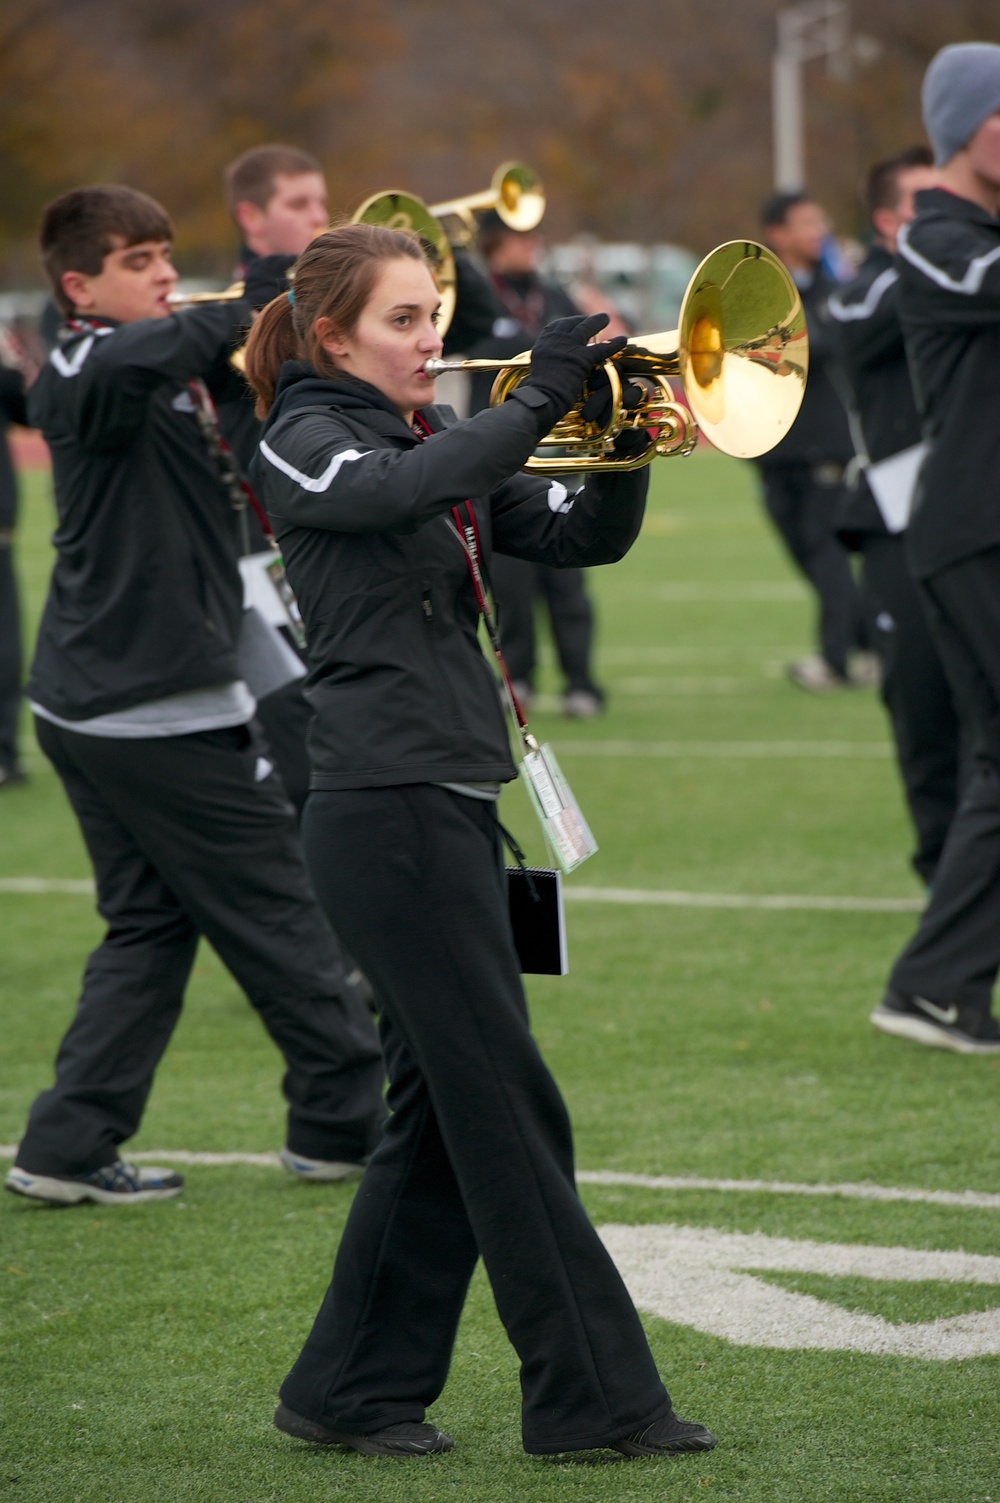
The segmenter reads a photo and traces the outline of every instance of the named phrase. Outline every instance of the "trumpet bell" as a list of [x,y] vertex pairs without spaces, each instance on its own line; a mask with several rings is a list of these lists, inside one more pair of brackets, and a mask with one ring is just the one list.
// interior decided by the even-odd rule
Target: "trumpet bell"
[[352,222],[383,226],[391,229],[415,232],[420,240],[441,299],[438,330],[443,334],[451,323],[456,303],[456,274],[454,258],[447,236],[431,209],[417,196],[388,190],[371,196],[362,203],[352,216]]
[[509,228],[523,233],[535,230],[545,213],[546,199],[542,184],[536,173],[523,163],[509,162],[501,165],[495,172],[491,189],[495,197],[495,211]]
[[[716,448],[734,457],[753,458],[771,450],[790,429],[801,404],[808,372],[808,340],[801,298],[784,265],[771,251],[753,241],[733,241],[717,247],[700,264],[690,282],[683,301],[676,338],[678,364],[685,395],[702,432]],[[646,339],[639,335],[635,344],[646,345]]]

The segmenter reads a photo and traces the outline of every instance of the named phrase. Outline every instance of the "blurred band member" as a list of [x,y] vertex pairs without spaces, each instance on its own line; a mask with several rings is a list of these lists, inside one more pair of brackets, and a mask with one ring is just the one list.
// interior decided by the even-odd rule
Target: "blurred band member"
[[834,357],[827,301],[837,285],[822,269],[821,257],[829,226],[824,211],[806,192],[776,194],[763,205],[761,216],[764,238],[787,267],[800,292],[806,316],[810,348],[809,376],[801,409],[788,435],[759,461],[765,505],[794,562],[814,588],[819,600],[819,654],[789,664],[789,677],[801,687],[816,693],[845,688],[853,679],[870,683],[871,664],[866,658],[852,665],[849,657],[862,643],[861,601],[848,554],[834,534],[834,516],[843,496],[845,470],[853,451],[844,408],[830,375]]
[[287,1065],[288,1134],[282,1161],[301,1178],[342,1179],[357,1171],[380,1136],[382,1062],[367,1007],[346,978],[342,958],[309,886],[291,806],[253,721],[254,700],[241,673],[242,584],[235,560],[236,515],[210,432],[211,388],[253,312],[279,290],[274,277],[247,278],[247,299],[170,312],[172,225],[159,203],[124,186],[100,185],[68,192],[46,208],[40,233],[44,264],[65,321],[64,337],[31,390],[28,412],[52,450],[57,519],[55,563],[28,685],[39,744],[62,780],[90,853],[106,935],[88,960],[77,1012],[59,1049],[54,1084],[36,1098],[6,1188],[40,1201],[122,1203],[176,1196],[183,1181],[168,1170],[132,1167],[118,1150],[138,1130],[156,1069],[178,1019],[200,936],[205,935],[259,1013]]
[[905,533],[909,469],[893,482],[894,466],[921,442],[921,424],[913,394],[898,307],[898,273],[893,264],[899,228],[914,217],[914,193],[937,183],[932,152],[919,145],[875,165],[868,176],[866,196],[873,229],[873,245],[855,280],[832,296],[829,304],[852,402],[853,435],[858,452],[850,486],[838,516],[838,535],[846,546],[862,553],[863,595],[871,639],[883,665],[882,694],[891,719],[900,771],[918,841],[912,864],[925,883],[932,880],[957,802],[960,730],[950,688],[906,560]]
[[991,996],[1000,965],[1000,409],[1000,45],[963,44],[944,47],[930,63],[923,84],[923,118],[940,171],[939,186],[917,193],[915,219],[898,234],[899,308],[929,451],[921,469],[907,540],[908,554],[963,721],[971,730],[975,762],[947,838],[930,899],[916,933],[893,966],[886,993],[871,1019],[880,1030],[921,1043],[965,1053],[1000,1053],[1000,1025],[991,1013]]
[[[555,569],[545,564],[499,555],[493,561],[492,583],[496,593],[504,653],[519,696],[527,704],[534,693],[536,668],[535,601],[542,599],[547,608],[564,683],[563,711],[573,718],[591,718],[601,713],[605,696],[592,675],[594,610],[586,590],[583,569]],[[497,307],[491,333],[467,353],[476,358],[503,359],[531,348],[546,322],[581,312],[560,285],[541,276],[540,264],[544,243],[538,232],[520,232],[510,229],[494,211],[482,218],[479,241]],[[495,376],[485,373],[472,377],[470,410],[474,413],[486,407]]]

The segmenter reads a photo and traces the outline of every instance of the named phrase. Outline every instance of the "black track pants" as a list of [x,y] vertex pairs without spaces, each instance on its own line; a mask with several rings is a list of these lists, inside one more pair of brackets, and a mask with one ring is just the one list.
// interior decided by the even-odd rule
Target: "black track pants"
[[38,741],[60,775],[88,846],[108,934],[88,959],[79,1006],[58,1053],[55,1084],[35,1100],[18,1154],[19,1165],[38,1174],[87,1173],[114,1160],[119,1145],[137,1131],[157,1066],[178,1018],[199,935],[205,936],[248,996],[287,1063],[283,1087],[289,1104],[287,1145],[307,1157],[357,1161],[375,1146],[383,1120],[381,1056],[368,1010],[345,978],[340,952],[309,886],[292,812],[258,735],[245,727],[163,739],[114,740],[73,733],[37,718]]
[[907,566],[904,536],[866,535],[862,542],[864,600],[870,620],[870,638],[883,663],[883,699],[890,716],[899,767],[918,842],[912,864],[925,883],[932,881],[958,801],[962,735],[953,695],[924,610],[919,589]]
[[555,568],[494,553],[490,568],[491,584],[495,589],[504,654],[512,679],[534,687],[537,660],[535,618],[536,601],[545,600],[559,662],[565,681],[565,689],[600,693],[592,677],[592,655],[594,632],[594,610],[585,586],[585,570],[577,568]]
[[405,1420],[420,1421],[444,1385],[458,1321],[477,1255],[483,1257],[503,1324],[521,1360],[523,1445],[534,1453],[602,1445],[667,1413],[670,1406],[634,1307],[575,1190],[571,1130],[564,1103],[531,1035],[507,913],[494,807],[426,785],[310,795],[302,832],[317,895],[381,997],[392,1116],[351,1207],[330,1287],[311,1333],[280,1394],[290,1409],[316,1421],[366,1433]]
[[933,634],[960,712],[973,737],[974,768],[966,784],[937,869],[931,899],[916,932],[893,968],[889,984],[903,993],[918,993],[937,1003],[988,1011],[1000,964],[1000,548],[964,560],[923,582],[922,590]]
[[765,506],[797,567],[813,586],[819,601],[819,650],[829,667],[842,676],[846,675],[848,653],[862,644],[862,616],[859,592],[853,576],[849,554],[833,533],[834,515],[843,491],[840,485],[820,484],[811,465],[761,467]]

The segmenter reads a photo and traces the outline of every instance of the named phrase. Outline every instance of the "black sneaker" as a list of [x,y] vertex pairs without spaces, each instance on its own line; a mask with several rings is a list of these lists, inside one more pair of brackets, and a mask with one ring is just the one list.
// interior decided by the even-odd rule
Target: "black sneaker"
[[879,1031],[924,1045],[966,1054],[1000,1053],[1000,1024],[990,1013],[954,1004],[945,1007],[918,994],[901,994],[889,988],[869,1020]]
[[375,1457],[414,1457],[451,1451],[454,1443],[446,1433],[429,1424],[413,1422],[401,1422],[367,1434],[357,1434],[323,1426],[296,1414],[280,1402],[274,1414],[273,1424],[284,1433],[315,1444],[342,1447]]
[[668,1415],[654,1422],[643,1430],[614,1442],[611,1448],[628,1457],[640,1457],[708,1451],[717,1445],[716,1437],[704,1426],[696,1422],[682,1421],[672,1410]]
[[101,1204],[134,1204],[177,1197],[183,1189],[184,1181],[182,1176],[168,1169],[149,1166],[136,1167],[119,1160],[95,1172],[80,1176],[61,1176],[36,1174],[16,1166],[7,1173],[5,1188],[13,1193],[54,1205],[71,1205],[89,1201]]

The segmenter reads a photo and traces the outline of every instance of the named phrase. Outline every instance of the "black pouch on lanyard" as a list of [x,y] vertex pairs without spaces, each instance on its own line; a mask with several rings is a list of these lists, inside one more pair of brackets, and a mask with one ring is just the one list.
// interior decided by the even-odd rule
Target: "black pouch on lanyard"
[[568,973],[568,963],[562,889],[562,873],[557,869],[519,867],[507,867],[508,902],[511,924],[522,973],[533,974],[564,975]]

